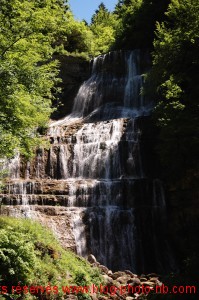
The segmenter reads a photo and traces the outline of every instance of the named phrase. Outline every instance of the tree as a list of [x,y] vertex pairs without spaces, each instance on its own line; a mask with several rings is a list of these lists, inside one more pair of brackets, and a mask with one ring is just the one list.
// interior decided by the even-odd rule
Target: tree
[[66,33],[66,39],[64,42],[64,48],[67,52],[75,54],[80,53],[84,53],[88,55],[92,54],[91,53],[91,46],[93,38],[93,35],[91,30],[90,30],[86,21],[82,21],[80,22],[75,20],[73,14],[70,12],[67,13],[68,19],[68,27]]
[[56,47],[56,43],[65,32],[67,17],[66,12],[67,8],[63,1],[59,0],[31,1],[25,0],[21,1],[17,0],[8,1],[2,0],[0,2],[0,101],[0,156],[12,156],[15,148],[19,150],[26,155],[30,154],[30,148],[36,143],[36,128],[43,126],[47,121],[51,112],[51,101],[53,97],[52,92],[57,81],[57,69],[58,63],[51,59]]
[[119,16],[120,24],[117,34],[115,43],[114,48],[118,49],[128,49],[145,48],[151,49],[153,41],[156,21],[162,21],[164,18],[164,12],[166,11],[169,1],[170,0],[119,0],[116,6],[115,10],[115,14]]
[[150,76],[150,80],[153,85],[154,98],[156,99],[156,106],[154,116],[157,123],[160,128],[160,132],[158,148],[161,159],[169,174],[169,176],[178,174],[183,176],[188,169],[196,167],[198,159],[198,151],[199,143],[198,134],[199,130],[198,117],[199,110],[198,107],[199,89],[198,85],[199,75],[198,76],[199,60],[199,4],[197,0],[172,0],[167,12],[167,21],[157,25],[156,38],[154,42],[153,67]]
[[93,16],[92,16],[90,28],[94,36],[94,40],[92,46],[92,51],[94,55],[97,55],[101,53],[106,53],[110,48],[114,42],[118,23],[117,16],[114,14],[108,11],[108,10],[103,3],[101,3]]
[[105,5],[103,4],[105,3],[101,3],[98,7],[98,9],[96,10],[94,15],[92,16],[91,20],[91,24],[96,24],[96,25],[98,24],[99,25],[102,21],[105,25],[105,22],[108,26],[109,24],[109,12]]

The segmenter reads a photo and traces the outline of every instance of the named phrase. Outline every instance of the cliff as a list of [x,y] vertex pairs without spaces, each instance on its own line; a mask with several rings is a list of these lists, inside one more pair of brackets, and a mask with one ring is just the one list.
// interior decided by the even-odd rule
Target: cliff
[[[52,119],[58,119],[62,118],[71,112],[74,103],[74,99],[82,83],[87,80],[90,74],[90,65],[89,61],[80,57],[68,56],[62,55],[64,56],[54,56],[54,59],[58,59],[60,63],[60,77],[62,80],[61,86],[62,91],[59,98],[60,105],[56,111],[52,115]],[[56,106],[58,104],[57,102],[53,104]]]

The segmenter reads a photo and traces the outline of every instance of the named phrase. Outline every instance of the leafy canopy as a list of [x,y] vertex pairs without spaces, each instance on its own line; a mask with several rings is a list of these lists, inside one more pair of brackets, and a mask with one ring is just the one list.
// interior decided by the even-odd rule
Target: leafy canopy
[[118,24],[118,20],[116,15],[108,11],[108,10],[103,3],[101,3],[95,13],[92,17],[91,22],[90,29],[93,34],[93,41],[91,45],[91,52],[95,55],[99,55],[99,54],[108,52],[110,49],[115,40],[116,32]]
[[199,4],[197,0],[172,0],[166,13],[167,21],[161,24],[157,23],[156,39],[154,42],[153,65],[152,71],[150,75],[150,79],[153,86],[154,97],[157,103],[154,116],[160,128],[160,138],[159,151],[162,161],[169,171],[175,174],[185,174],[182,172],[196,165],[198,154],[199,139],[197,138],[199,130],[198,117],[199,110],[198,109],[199,87],[198,85],[199,77],[198,71],[199,65]]
[[53,54],[55,50],[54,44],[59,37],[64,33],[66,20],[65,6],[62,1],[51,0],[39,1],[15,0],[7,1],[1,0],[0,3],[0,100],[0,156],[13,155],[13,149],[17,148],[26,154],[30,151],[30,147],[35,143],[36,139],[33,138],[35,128],[44,125],[48,119],[51,112],[51,107],[52,91],[56,82],[57,68],[57,62],[51,60]]
[[131,49],[142,48],[146,49],[147,48],[151,49],[153,41],[156,21],[162,21],[164,18],[164,13],[168,5],[169,0],[118,0],[115,10],[115,14],[119,17],[119,24],[118,29],[116,35],[116,40],[113,46],[114,49]]

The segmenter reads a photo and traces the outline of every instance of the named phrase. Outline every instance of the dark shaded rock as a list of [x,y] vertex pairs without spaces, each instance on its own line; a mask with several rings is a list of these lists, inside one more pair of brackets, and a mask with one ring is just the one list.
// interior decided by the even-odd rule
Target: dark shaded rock
[[[135,275],[136,274],[134,274],[130,271],[129,270],[125,270],[124,272],[129,275],[131,275],[131,277],[134,277]],[[136,275],[136,276],[137,276],[138,275]]]
[[99,265],[98,267],[103,273],[108,274],[109,270],[108,268],[103,265]]
[[147,277],[149,278],[153,277],[158,278],[161,277],[155,273],[154,273],[147,274]]
[[140,281],[143,282],[149,280],[145,277],[140,277]]
[[131,283],[128,283],[132,286],[142,285],[141,284],[141,282],[139,278],[133,277],[135,278],[132,278],[130,279]]
[[151,277],[149,281],[152,282],[156,283],[159,282],[158,278],[156,277]]
[[124,275],[122,276],[121,276],[116,279],[119,283],[124,284],[126,284],[127,283],[130,278],[131,280],[131,276],[129,275]]
[[111,275],[110,276],[111,278],[115,280],[116,279],[119,277],[123,276],[124,274],[125,276],[125,273],[120,271],[116,272],[115,272]]
[[145,285],[150,287],[154,287],[155,285],[155,283],[154,282],[146,281],[147,282],[142,282],[142,285],[146,286]]
[[[86,60],[82,58],[62,55],[63,56],[55,56],[55,59],[57,59],[61,62],[60,69],[60,76],[62,80],[61,86],[62,90],[60,97],[61,106],[52,114],[52,119],[59,119],[70,113],[72,109],[74,101],[74,99],[79,89],[79,88],[84,81],[88,79],[90,72],[89,61]],[[58,103],[54,103],[55,107]]]
[[94,264],[92,263],[97,263],[97,261],[94,255],[90,254],[89,254],[87,259],[90,263]]

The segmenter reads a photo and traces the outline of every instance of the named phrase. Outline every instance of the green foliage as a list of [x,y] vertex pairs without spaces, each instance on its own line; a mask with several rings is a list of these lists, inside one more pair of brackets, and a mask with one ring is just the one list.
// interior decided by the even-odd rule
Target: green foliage
[[0,232],[1,239],[0,242],[0,257],[1,273],[3,276],[3,280],[7,283],[12,284],[17,283],[20,281],[24,281],[28,283],[33,280],[32,273],[33,268],[36,267],[36,257],[34,251],[34,245],[27,240],[26,239],[23,233],[17,232],[13,233],[12,228],[7,227],[9,228],[5,229],[1,229]]
[[154,97],[157,103],[154,113],[154,116],[160,128],[160,136],[158,148],[162,162],[170,174],[175,175],[179,174],[183,175],[185,171],[192,167],[195,167],[197,163],[199,140],[197,137],[199,132],[198,115],[198,103],[199,93],[198,82],[199,78],[198,74],[199,60],[199,4],[197,0],[172,0],[167,12],[167,21],[161,24],[157,23],[156,39],[154,42],[153,66],[150,78],[153,88]]
[[26,156],[30,156],[34,147],[38,146],[41,142],[37,128],[45,127],[52,112],[51,103],[54,98],[58,95],[60,91],[57,87],[58,82],[59,62],[52,59],[54,53],[59,54],[59,53],[81,55],[88,57],[90,53],[92,37],[92,33],[84,22],[77,22],[68,8],[67,1],[57,0],[34,1],[25,0],[21,1],[17,0],[6,1],[0,0],[0,109],[0,157],[12,157],[15,149],[17,149]]
[[63,249],[49,231],[37,223],[29,220],[24,220],[5,217],[0,217],[0,254],[1,284],[10,287],[13,285],[16,286],[20,280],[21,286],[30,285],[47,286],[50,282],[51,286],[58,286],[60,298],[62,294],[62,286],[79,285],[88,286],[92,283],[99,285],[101,281],[99,271],[93,268],[83,259],[78,257],[71,252]]
[[66,39],[64,42],[64,48],[66,51],[66,53],[78,56],[78,54],[80,54],[87,57],[92,54],[91,53],[91,45],[93,41],[93,35],[91,31],[85,22],[86,21],[82,21],[80,22],[75,20],[72,13],[69,10],[67,13],[67,17],[68,21],[66,31]]
[[48,0],[42,2],[22,0],[24,1],[13,0],[8,2],[2,0],[0,3],[0,92],[0,150],[1,156],[9,156],[13,155],[13,150],[17,148],[26,154],[29,154],[30,148],[38,141],[33,139],[35,129],[39,126],[43,126],[47,121],[51,112],[52,91],[57,81],[56,77],[57,73],[57,62],[51,60],[53,54],[55,50],[53,46],[56,41],[64,32],[64,21],[65,7],[62,5],[63,1]]
[[108,52],[111,47],[115,41],[116,29],[117,31],[118,25],[118,20],[116,15],[108,11],[103,3],[101,3],[95,13],[92,17],[90,28],[92,33],[93,33],[93,41],[91,45],[91,52],[94,56],[99,54]]
[[152,44],[154,37],[155,23],[164,19],[164,13],[168,5],[169,0],[119,0],[117,6],[116,4],[115,13],[119,18],[119,24],[117,33],[116,37],[116,41],[113,47],[115,49],[121,49],[152,48]]

